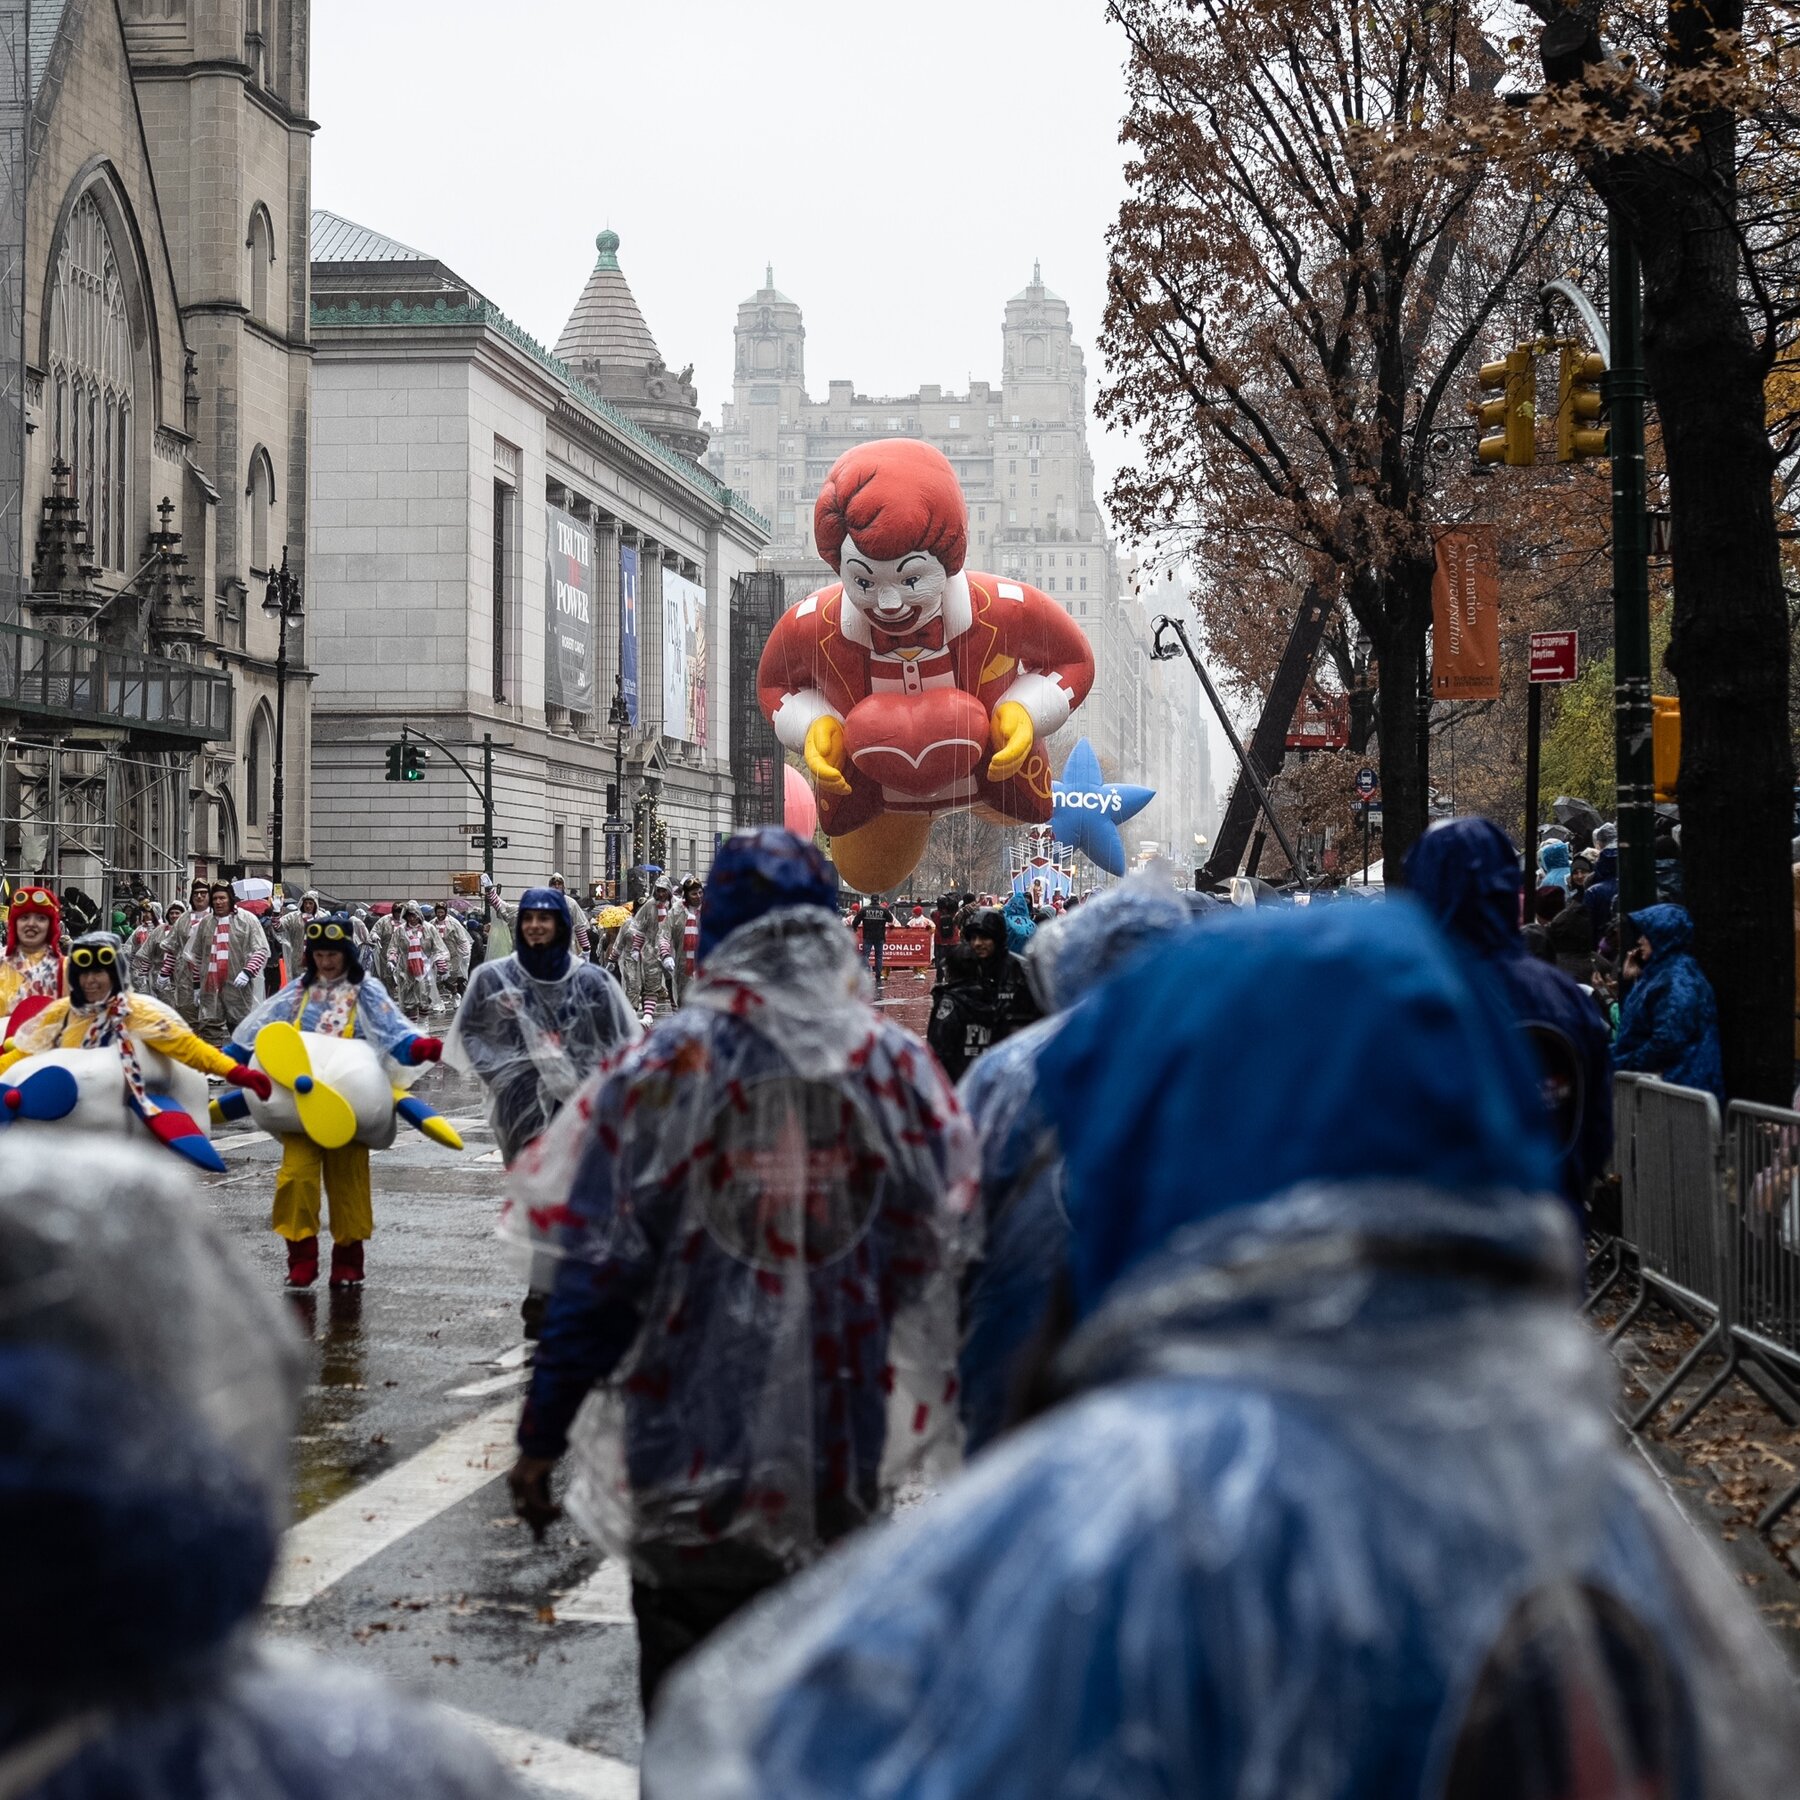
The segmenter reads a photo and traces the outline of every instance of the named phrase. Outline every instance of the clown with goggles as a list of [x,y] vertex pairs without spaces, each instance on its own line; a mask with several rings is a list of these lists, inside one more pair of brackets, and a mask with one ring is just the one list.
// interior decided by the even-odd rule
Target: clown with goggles
[[[437,1061],[443,1051],[440,1039],[419,1034],[381,982],[363,970],[357,952],[354,923],[346,914],[310,917],[304,928],[302,972],[243,1018],[225,1052],[247,1061],[261,1031],[274,1023],[294,1027],[302,1034],[363,1040],[379,1055],[405,1066]],[[308,1289],[318,1279],[321,1197],[328,1199],[332,1255],[330,1283],[333,1287],[358,1286],[364,1280],[364,1243],[373,1233],[370,1145],[357,1139],[329,1147],[300,1132],[279,1132],[283,1155],[277,1176],[271,1225],[287,1246],[289,1288]]]
[[[34,1111],[22,1103],[30,1084],[32,1059],[50,1051],[114,1051],[123,1077],[118,1100],[168,1147],[209,1169],[222,1168],[190,1110],[161,1090],[169,1087],[164,1064],[145,1057],[145,1052],[267,1097],[269,1077],[201,1040],[165,1003],[132,990],[130,959],[120,938],[111,932],[92,932],[75,939],[66,960],[67,995],[51,1001],[14,1030],[0,1054],[0,1106],[59,1123],[82,1125],[73,1081],[69,1082],[69,1106],[63,1113]],[[204,1089],[200,1089],[199,1108],[204,1111]]]
[[17,1014],[18,1025],[64,992],[62,962],[59,950],[61,919],[59,902],[49,888],[32,883],[15,890],[7,908],[4,956],[0,958],[0,1029],[5,1026],[9,1015]]

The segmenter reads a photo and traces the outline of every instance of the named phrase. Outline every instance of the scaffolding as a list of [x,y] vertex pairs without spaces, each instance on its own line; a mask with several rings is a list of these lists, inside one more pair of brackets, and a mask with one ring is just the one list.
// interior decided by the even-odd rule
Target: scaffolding
[[156,748],[80,735],[0,735],[0,859],[8,870],[45,878],[59,891],[74,885],[95,901],[103,918],[109,915],[115,898],[150,897],[164,903],[185,895],[188,873],[191,749]]
[[783,608],[783,583],[779,571],[768,570],[737,576],[730,585],[731,702],[730,759],[734,786],[733,821],[735,829],[782,823],[784,808],[782,749],[760,705],[756,678],[759,660]]

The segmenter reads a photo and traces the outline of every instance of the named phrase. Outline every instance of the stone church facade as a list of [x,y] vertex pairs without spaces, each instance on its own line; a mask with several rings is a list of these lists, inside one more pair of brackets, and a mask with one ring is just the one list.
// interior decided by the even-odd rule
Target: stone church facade
[[[263,608],[267,584],[285,549],[291,572],[304,582],[310,425],[308,7],[303,0],[39,0],[32,10],[23,308],[25,383],[22,592],[0,594],[0,859],[10,872],[45,872],[93,890],[141,885],[162,899],[184,889],[189,872],[266,873],[273,844],[276,619]],[[285,873],[294,886],[308,871],[309,678],[303,625],[290,628],[285,730]]]

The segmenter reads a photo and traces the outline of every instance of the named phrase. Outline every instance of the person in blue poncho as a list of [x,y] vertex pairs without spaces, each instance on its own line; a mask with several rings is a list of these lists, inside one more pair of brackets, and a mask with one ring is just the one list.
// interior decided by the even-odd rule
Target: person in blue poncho
[[391,1692],[367,1667],[341,1668],[306,1651],[259,1642],[255,1625],[288,1514],[288,1448],[305,1371],[291,1322],[245,1266],[180,1166],[160,1150],[106,1134],[0,1134],[0,1791],[11,1800],[505,1800],[519,1791],[482,1744],[437,1710]]
[[1538,884],[1566,890],[1570,887],[1571,852],[1569,844],[1561,839],[1549,839],[1540,846],[1539,859],[1541,874]]
[[1026,958],[1028,976],[1049,1016],[1001,1043],[973,1063],[959,1085],[959,1096],[970,1115],[981,1150],[982,1225],[980,1258],[965,1281],[960,1401],[968,1453],[996,1438],[1009,1411],[1023,1353],[1040,1328],[1067,1257],[1068,1223],[1062,1190],[1062,1163],[1053,1121],[1041,1104],[1035,1083],[1039,1060],[1079,1000],[1139,952],[1185,926],[1191,915],[1182,900],[1168,887],[1135,882],[1102,891],[1085,906],[1035,934]]
[[1612,1060],[1619,1069],[1653,1074],[1671,1083],[1712,1093],[1722,1105],[1726,1104],[1716,1000],[1711,984],[1692,953],[1693,925],[1687,910],[1675,904],[1657,904],[1632,913],[1625,922],[1626,956],[1623,970],[1630,984],[1623,1003]]
[[1521,873],[1519,859],[1507,834],[1486,818],[1468,817],[1438,823],[1415,843],[1406,861],[1407,887],[1457,945],[1468,952],[1481,978],[1493,982],[1531,1046],[1542,1073],[1544,1101],[1559,1150],[1561,1189],[1579,1212],[1594,1181],[1604,1174],[1613,1139],[1609,1034],[1598,1008],[1571,977],[1552,964],[1530,955],[1520,928]]
[[522,1418],[512,1485],[519,1514],[540,1530],[554,1514],[547,1478],[566,1450],[575,1466],[568,1504],[581,1524],[631,1569],[645,1711],[669,1668],[734,1611],[885,1509],[899,1480],[928,1452],[955,1442],[956,1291],[973,1222],[974,1150],[967,1122],[925,1046],[870,1005],[870,980],[837,913],[837,874],[811,843],[769,826],[730,837],[715,858],[699,918],[698,971],[683,1005],[595,1076],[518,1162],[509,1181],[509,1230],[561,1255]]
[[1041,1367],[1041,1415],[981,1456],[948,1491],[762,1603],[673,1676],[644,1746],[644,1800],[1099,1800],[1099,1796],[1337,1800],[1685,1800],[1786,1791],[1796,1765],[1796,1720],[1785,1672],[1744,1601],[1617,1440],[1606,1351],[1573,1313],[1581,1261],[1525,1046],[1491,994],[1470,983],[1421,910],[1401,899],[1383,906],[1247,912],[1193,927],[1089,996],[1041,1055],[1039,1081],[1066,1154],[1071,1233],[1068,1332]]

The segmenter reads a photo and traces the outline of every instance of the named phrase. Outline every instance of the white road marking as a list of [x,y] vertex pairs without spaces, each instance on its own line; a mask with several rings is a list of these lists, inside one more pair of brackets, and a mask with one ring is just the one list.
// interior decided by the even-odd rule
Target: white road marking
[[630,1624],[636,1619],[631,1607],[629,1570],[619,1561],[607,1557],[587,1580],[557,1600],[554,1609],[558,1622]]
[[500,1164],[504,1161],[500,1150],[495,1149],[472,1156],[469,1161],[478,1164]]
[[623,1761],[457,1709],[445,1708],[458,1724],[481,1738],[530,1788],[540,1792],[580,1796],[584,1800],[638,1800],[640,1789],[638,1771]]
[[280,1564],[265,1603],[277,1606],[305,1606],[359,1565],[498,1477],[512,1460],[518,1407],[510,1400],[449,1431],[424,1450],[292,1527],[285,1535]]
[[448,1398],[477,1398],[509,1390],[525,1384],[530,1380],[532,1371],[524,1368],[506,1370],[500,1374],[448,1391]]
[[531,1353],[532,1347],[530,1341],[523,1341],[504,1352],[493,1360],[493,1366],[497,1368],[516,1368],[522,1366]]

